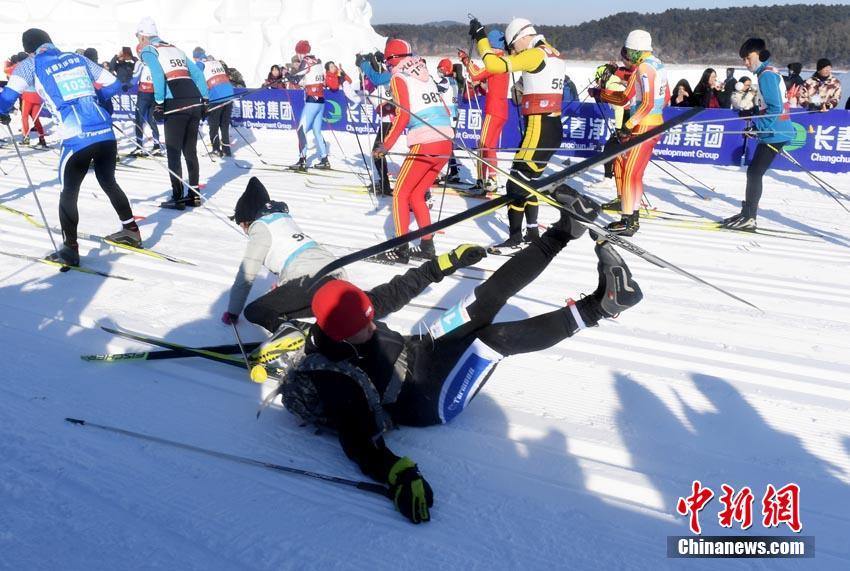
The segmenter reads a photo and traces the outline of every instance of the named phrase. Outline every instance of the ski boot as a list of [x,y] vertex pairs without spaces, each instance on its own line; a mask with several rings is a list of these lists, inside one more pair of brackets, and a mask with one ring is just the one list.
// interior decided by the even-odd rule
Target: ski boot
[[105,236],[105,239],[116,243],[137,248],[143,248],[140,232],[135,222],[133,222],[128,229],[126,226],[117,232]]
[[601,241],[595,247],[595,252],[599,260],[597,268],[599,276],[598,287],[591,296],[598,301],[601,317],[615,317],[623,311],[639,303],[643,296],[640,288],[637,282],[633,280],[631,272],[623,259],[609,242]]
[[80,265],[80,258],[78,250],[78,245],[74,244],[74,245],[63,244],[59,250],[50,254],[44,258],[49,261],[60,263],[64,265],[76,267]]
[[755,217],[746,216],[742,214],[737,218],[721,224],[721,228],[733,230],[756,232],[757,228],[757,223]]
[[181,210],[181,211],[185,209],[185,204],[184,199],[180,198],[174,198],[160,203],[159,207],[167,209]]
[[393,192],[392,186],[388,180],[384,181],[378,181],[372,186],[371,191],[377,196],[392,196]]
[[539,229],[537,226],[527,226],[525,234],[523,237],[523,243],[530,243],[540,238]]
[[269,372],[280,374],[286,371],[294,362],[305,344],[305,332],[289,321],[284,321],[273,334],[271,338],[261,344],[248,355],[249,363],[255,366],[262,366]]
[[603,210],[616,211],[621,211],[622,206],[621,197],[616,198],[601,205]]
[[127,158],[143,158],[147,156],[142,147],[140,146],[134,149],[127,154]]
[[747,211],[746,201],[741,201],[741,211],[735,215],[722,219],[719,223],[721,227],[727,227],[731,223],[733,223],[744,217],[744,213]]
[[150,154],[154,157],[160,157],[164,156],[164,150],[162,146],[158,146],[154,146]]
[[436,180],[436,184],[440,185],[447,184],[460,184],[461,180],[457,171],[451,171],[448,173],[440,177]]
[[286,168],[291,171],[306,173],[307,172],[306,157],[300,157],[298,161],[294,164]]
[[484,188],[487,193],[493,193],[497,192],[499,187],[497,179],[495,177],[491,177],[484,181]]
[[321,158],[319,162],[313,165],[313,168],[321,170],[331,170],[332,168],[327,156]]
[[26,136],[22,138],[21,145],[26,146],[30,146],[30,140],[29,136]]
[[181,200],[187,207],[199,207],[202,205],[202,201],[200,197],[193,193],[191,193]]
[[436,258],[436,254],[433,239],[422,239],[417,247],[410,249],[409,258],[421,260],[431,260]]
[[503,242],[487,248],[487,253],[495,255],[510,255],[512,250],[517,250],[524,246],[521,233],[517,231],[517,233],[509,235],[508,239]]
[[627,237],[633,236],[640,229],[639,216],[639,212],[636,211],[629,215],[623,214],[621,216],[621,220],[608,224],[606,228],[612,233]]
[[565,239],[573,240],[582,236],[587,228],[578,221],[592,222],[596,219],[602,207],[596,202],[566,184],[561,184],[553,190],[552,197],[563,206],[559,220],[550,227],[550,231],[567,233]]
[[38,144],[37,146],[42,149],[47,149],[49,148],[47,144],[44,136],[39,136],[38,140]]
[[394,249],[389,250],[368,258],[368,261],[378,263],[391,265],[394,264],[400,264],[405,265],[409,263],[410,259],[410,251],[408,246],[404,245]]

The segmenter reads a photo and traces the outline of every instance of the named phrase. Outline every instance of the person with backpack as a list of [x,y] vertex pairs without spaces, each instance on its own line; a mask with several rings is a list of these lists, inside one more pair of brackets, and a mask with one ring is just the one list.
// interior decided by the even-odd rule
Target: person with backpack
[[[297,355],[282,353],[279,359],[286,371],[275,394],[280,394],[285,407],[306,421],[335,431],[344,452],[368,477],[388,485],[396,509],[414,525],[429,521],[435,494],[414,460],[391,451],[384,439],[384,432],[398,426],[423,427],[448,423],[464,411],[485,384],[501,360],[508,356],[544,350],[581,331],[636,305],[643,297],[640,288],[623,260],[608,242],[596,243],[598,282],[594,293],[578,301],[569,300],[563,308],[520,321],[493,323],[495,317],[508,299],[539,276],[567,243],[581,237],[587,229],[569,212],[583,212],[585,220],[594,220],[600,209],[598,204],[562,184],[552,195],[565,206],[560,219],[537,240],[511,258],[471,294],[454,306],[432,325],[415,335],[401,335],[379,320],[402,308],[430,285],[486,256],[483,247],[465,244],[366,292],[347,280],[331,279],[317,289],[310,304],[317,323],[308,327]],[[282,335],[289,335],[293,328],[280,330]]]

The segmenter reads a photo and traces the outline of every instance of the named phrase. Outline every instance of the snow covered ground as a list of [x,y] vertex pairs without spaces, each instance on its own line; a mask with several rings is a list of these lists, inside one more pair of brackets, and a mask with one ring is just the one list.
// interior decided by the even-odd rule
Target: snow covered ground
[[[626,256],[647,297],[639,306],[545,352],[508,358],[467,411],[448,426],[395,431],[387,437],[390,447],[415,459],[436,492],[432,523],[413,527],[386,500],[338,486],[176,450],[63,422],[72,416],[250,457],[356,479],[362,478],[330,435],[316,435],[278,405],[254,420],[265,387],[251,383],[238,369],[199,359],[107,364],[82,362],[79,355],[149,349],[146,345],[106,335],[97,326],[110,323],[190,345],[233,343],[233,332],[219,321],[246,240],[224,221],[251,174],[261,177],[277,200],[285,200],[303,228],[341,254],[382,239],[391,229],[389,202],[374,207],[366,195],[320,187],[337,179],[252,169],[201,159],[208,207],[182,212],[159,210],[156,203],[168,195],[166,175],[154,160],[138,160],[117,174],[141,221],[146,245],[196,263],[181,266],[80,241],[85,265],[133,278],[132,282],[58,271],[41,264],[0,256],[0,569],[105,569],[458,568],[531,569],[792,568],[847,569],[850,492],[850,351],[850,225],[847,214],[800,173],[772,172],[767,176],[760,225],[822,235],[811,239],[703,231],[647,219],[634,242],[763,308],[762,313],[634,257]],[[700,480],[718,495],[700,515],[704,534],[790,534],[785,525],[771,531],[761,526],[761,498],[766,485],[800,484],[803,534],[817,537],[815,560],[667,560],[666,536],[688,534],[687,519],[675,513],[677,499],[690,493],[692,480]],[[499,319],[513,319],[550,310],[596,287],[596,261],[590,239],[582,239],[568,247],[536,282],[515,298]],[[652,165],[646,175],[649,198],[658,209],[722,218],[735,212],[744,190],[744,172],[737,168],[681,165],[716,189],[708,202],[700,200]],[[490,256],[475,269],[445,280],[388,321],[405,333],[472,289],[504,260]],[[0,249],[37,256],[50,251],[46,234],[21,217],[0,211]],[[746,532],[718,527],[720,485],[753,489],[755,525]],[[37,215],[36,205],[13,149],[0,149],[1,203]],[[92,175],[80,192],[80,230],[101,235],[117,229],[117,220]],[[56,153],[26,150],[26,160],[51,224],[57,224]],[[506,223],[499,214],[450,228],[436,238],[439,251],[464,241],[488,244],[504,238]],[[294,133],[262,132],[247,135],[268,162],[294,161]],[[361,172],[354,136],[330,136],[333,164]],[[396,269],[362,262],[349,269],[364,288],[391,278]],[[446,195],[442,216],[461,211],[477,201]],[[235,150],[238,161],[263,166],[244,144]],[[242,321],[242,339],[260,340],[262,331]],[[847,176],[822,175],[846,193]],[[600,170],[576,178],[579,186],[599,178]],[[554,210],[543,208],[543,222],[556,219]],[[270,285],[268,278],[255,286],[254,296]],[[357,173],[339,179],[356,184]],[[435,192],[434,218],[442,197]]]

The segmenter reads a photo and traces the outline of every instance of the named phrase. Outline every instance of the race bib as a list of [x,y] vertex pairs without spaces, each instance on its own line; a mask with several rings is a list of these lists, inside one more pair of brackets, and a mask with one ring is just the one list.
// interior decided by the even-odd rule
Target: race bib
[[75,67],[53,74],[53,79],[64,101],[69,102],[83,97],[96,95],[94,86],[85,68],[81,66]]

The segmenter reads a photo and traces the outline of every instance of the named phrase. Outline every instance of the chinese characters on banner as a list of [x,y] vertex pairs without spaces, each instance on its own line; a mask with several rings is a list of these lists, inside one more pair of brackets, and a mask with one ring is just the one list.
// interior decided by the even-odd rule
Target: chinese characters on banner
[[[772,484],[767,485],[761,501],[761,523],[764,528],[773,528],[784,524],[796,534],[802,530],[800,515],[800,488],[798,484],[790,483],[778,489]],[[726,484],[721,484],[722,495],[718,499],[723,508],[717,515],[719,526],[732,529],[737,521],[741,530],[749,529],[753,525],[755,497],[751,489],[746,486],[738,490]],[[683,516],[688,516],[690,531],[695,534],[701,534],[700,512],[707,507],[715,495],[714,490],[703,486],[699,480],[694,480],[691,495],[678,498],[676,512]]]
[[[748,123],[731,110],[708,109],[704,111],[693,120],[664,134],[654,150],[655,155],[673,161],[738,166],[751,158],[756,146],[752,140],[746,144],[741,133]],[[850,111],[834,110],[824,113],[807,113],[796,109],[791,111],[797,137],[784,148],[806,169],[833,172],[850,172]],[[303,90],[258,90],[234,101],[232,114],[234,126],[294,130],[304,107]],[[613,131],[613,114],[607,105],[572,102],[564,105],[562,117],[563,133],[560,156],[588,157],[601,150]],[[341,92],[326,92],[325,128],[365,135],[376,133],[380,122],[375,112],[374,102],[351,101]],[[483,97],[471,103],[460,101],[456,136],[457,146],[476,148],[484,120]],[[516,148],[521,142],[521,120],[514,105],[509,105],[509,116],[503,131],[500,144],[502,148]],[[135,113],[135,96],[132,92],[114,97],[115,118],[132,121]],[[775,161],[773,169],[800,169],[789,161]],[[666,108],[664,114],[667,119],[686,110],[679,108]]]

